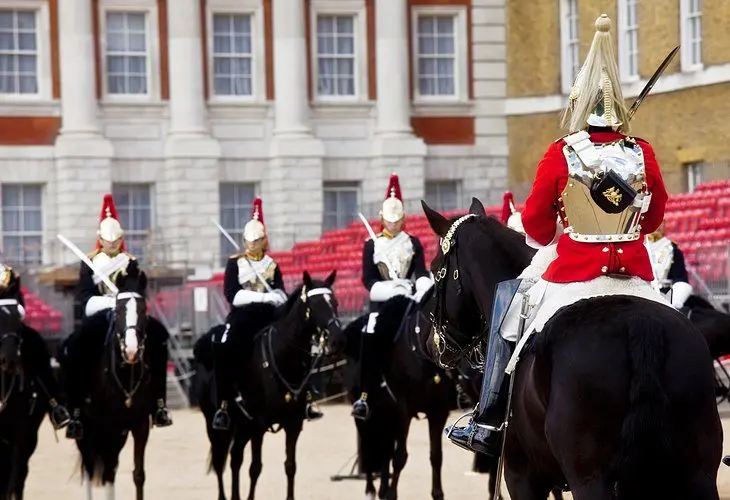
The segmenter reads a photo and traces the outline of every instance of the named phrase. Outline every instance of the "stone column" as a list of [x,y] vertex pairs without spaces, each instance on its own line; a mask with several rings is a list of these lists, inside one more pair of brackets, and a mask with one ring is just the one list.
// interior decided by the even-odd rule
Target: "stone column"
[[[61,68],[61,98],[62,126],[55,144],[55,191],[57,195],[54,217],[57,231],[67,237],[84,251],[89,251],[93,248],[103,196],[111,187],[110,165],[114,153],[111,143],[102,135],[97,118],[97,100],[95,70],[94,41],[91,0],[59,0],[59,33]],[[57,240],[54,235],[51,246],[54,250],[52,260],[56,263],[75,263],[79,260]]]
[[200,0],[169,0],[168,16],[170,85],[170,123],[165,148],[165,164],[161,178],[157,184],[159,203],[158,217],[159,235],[168,251],[167,255],[168,265],[176,267],[183,266],[199,269],[215,266],[220,252],[218,231],[210,219],[219,220],[219,182],[218,161],[221,155],[220,144],[210,134],[206,120],[206,107],[203,82],[204,74],[201,55],[202,39],[200,20]]
[[305,18],[304,0],[273,0],[273,24],[275,111],[275,134],[281,136],[307,137],[312,133],[308,123],[308,99]]
[[377,89],[377,134],[387,136],[412,136],[412,129],[410,123],[410,100],[409,73],[407,0],[376,0],[376,19]]

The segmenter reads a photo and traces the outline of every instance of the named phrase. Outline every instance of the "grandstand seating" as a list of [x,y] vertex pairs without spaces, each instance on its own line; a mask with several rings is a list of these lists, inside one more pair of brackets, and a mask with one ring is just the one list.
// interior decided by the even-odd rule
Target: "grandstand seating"
[[26,316],[25,319],[26,324],[45,335],[58,335],[62,334],[62,313],[52,308],[47,304],[38,296],[30,292],[26,289],[21,289],[25,303]]

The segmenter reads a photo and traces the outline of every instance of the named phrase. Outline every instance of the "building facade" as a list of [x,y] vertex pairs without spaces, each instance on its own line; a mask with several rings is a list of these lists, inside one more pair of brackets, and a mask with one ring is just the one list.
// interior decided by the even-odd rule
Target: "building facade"
[[84,249],[92,249],[103,193],[113,191],[133,252],[164,263],[209,269],[235,250],[221,238],[211,219],[218,221],[239,241],[254,195],[263,196],[265,218],[274,248],[285,249],[294,242],[317,238],[324,229],[345,225],[360,208],[374,207],[384,197],[389,173],[398,172],[406,199],[426,198],[446,209],[473,195],[494,204],[507,186],[507,121],[503,112],[507,88],[505,0],[0,0],[0,181],[2,244],[5,259],[29,265],[56,266],[77,260],[55,238],[59,232]]
[[624,94],[631,104],[671,49],[680,44],[680,52],[657,83],[632,122],[632,134],[647,140],[653,144],[668,190],[673,193],[691,190],[698,182],[730,177],[730,145],[725,136],[726,118],[730,112],[730,101],[725,97],[730,91],[730,35],[726,23],[730,16],[730,2],[719,0],[538,0],[533,2],[507,1],[507,63],[508,77],[505,110],[508,119],[510,184],[522,200],[528,193],[539,161],[551,142],[567,133],[560,129],[560,116],[575,76],[586,55],[595,32],[594,22],[601,13],[611,16]]

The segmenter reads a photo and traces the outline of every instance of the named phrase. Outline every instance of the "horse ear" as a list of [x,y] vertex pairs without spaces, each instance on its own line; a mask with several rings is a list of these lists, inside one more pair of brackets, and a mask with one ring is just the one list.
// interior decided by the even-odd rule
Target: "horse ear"
[[303,273],[303,282],[305,286],[305,287],[310,288],[312,287],[312,279],[309,273],[305,270]]
[[422,207],[426,216],[430,226],[432,229],[438,236],[443,237],[448,231],[450,224],[448,220],[442,215],[438,212],[430,208],[424,200],[421,200]]
[[471,214],[478,215],[486,215],[486,211],[484,206],[480,200],[473,196],[471,205],[469,210]]
[[335,281],[337,273],[337,271],[335,268],[325,280],[326,286],[331,287]]

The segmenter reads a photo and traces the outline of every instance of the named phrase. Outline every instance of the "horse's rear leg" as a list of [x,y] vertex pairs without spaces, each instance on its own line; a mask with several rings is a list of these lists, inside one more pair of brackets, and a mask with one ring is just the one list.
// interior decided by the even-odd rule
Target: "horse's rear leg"
[[430,415],[428,421],[429,425],[430,459],[432,470],[432,498],[435,500],[443,500],[444,496],[442,485],[442,465],[443,461],[442,440],[442,431],[447,419],[447,415]]
[[297,467],[296,464],[296,448],[298,439],[302,429],[302,422],[300,422],[294,426],[285,428],[286,436],[286,452],[285,469],[287,477],[287,495],[286,500],[294,500],[294,481]]
[[144,485],[146,477],[144,465],[145,459],[145,452],[150,430],[148,420],[144,419],[145,420],[132,431],[134,442],[134,467],[133,476],[136,489],[136,500],[143,500],[144,496]]
[[[510,498],[517,500],[547,500],[551,491],[553,486],[550,482],[523,471],[517,472],[510,469],[507,461],[504,472],[505,480],[509,492]],[[606,500],[613,497],[595,497],[589,496],[585,498],[592,500]],[[492,477],[496,478],[496,472],[490,475],[490,483]],[[578,500],[578,496],[573,497]]]
[[232,491],[231,496],[232,500],[240,500],[240,470],[243,464],[244,450],[249,438],[248,436],[244,436],[242,432],[239,430],[234,433],[233,442],[230,452],[231,462],[230,466],[232,475]]
[[264,434],[259,431],[255,431],[251,438],[251,448],[252,452],[251,457],[251,462],[249,470],[250,484],[248,500],[254,500],[254,495],[257,482],[262,470],[262,446]]
[[232,437],[230,431],[213,430],[211,426],[211,417],[206,414],[206,427],[211,449],[210,467],[215,471],[217,478],[218,492],[218,500],[226,500],[223,476]]

